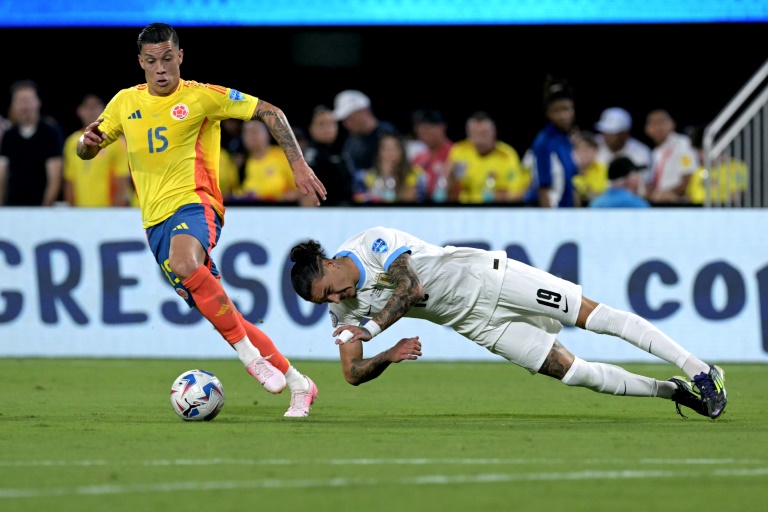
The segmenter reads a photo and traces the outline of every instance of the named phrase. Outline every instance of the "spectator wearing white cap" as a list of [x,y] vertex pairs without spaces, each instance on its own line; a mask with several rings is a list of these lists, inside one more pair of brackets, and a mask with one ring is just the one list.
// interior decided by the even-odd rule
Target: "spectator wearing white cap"
[[392,123],[378,119],[372,111],[370,98],[359,90],[343,90],[335,96],[333,113],[335,118],[341,123],[346,132],[343,144],[343,149],[351,158],[357,172],[363,172],[371,168],[382,135],[386,133],[399,133]]
[[637,166],[645,169],[642,173],[646,184],[650,182],[651,155],[652,149],[642,142],[631,136],[632,118],[628,111],[619,107],[612,107],[604,110],[595,126],[597,133],[598,151],[597,160],[608,166],[615,159],[622,156],[627,157],[633,161]]

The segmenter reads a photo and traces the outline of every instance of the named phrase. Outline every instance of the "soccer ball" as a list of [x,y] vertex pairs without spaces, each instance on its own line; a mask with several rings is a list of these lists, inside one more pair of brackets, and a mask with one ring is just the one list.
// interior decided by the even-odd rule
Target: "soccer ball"
[[174,382],[171,388],[170,399],[174,412],[184,421],[211,421],[218,415],[224,405],[225,397],[223,385],[215,375],[207,371],[199,369],[183,372]]

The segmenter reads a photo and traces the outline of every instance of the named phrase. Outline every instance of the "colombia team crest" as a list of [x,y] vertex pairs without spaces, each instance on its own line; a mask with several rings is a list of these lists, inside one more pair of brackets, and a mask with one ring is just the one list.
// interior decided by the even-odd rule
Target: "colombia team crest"
[[185,119],[189,114],[189,108],[184,104],[177,104],[172,107],[170,114],[174,119],[181,120]]

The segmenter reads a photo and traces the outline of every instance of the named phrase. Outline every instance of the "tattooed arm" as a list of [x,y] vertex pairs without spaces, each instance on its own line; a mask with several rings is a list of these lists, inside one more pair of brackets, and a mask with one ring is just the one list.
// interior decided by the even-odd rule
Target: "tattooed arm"
[[424,296],[424,289],[410,254],[404,252],[394,260],[390,265],[388,272],[395,285],[395,290],[381,311],[372,319],[383,331],[400,319],[416,304],[422,301]]
[[381,375],[392,363],[398,363],[404,360],[415,360],[422,355],[420,342],[418,336],[410,338],[403,338],[391,348],[373,357],[367,359],[363,359],[363,343],[359,341],[352,342],[339,345],[343,372],[347,382],[355,386],[374,379]]
[[294,133],[283,111],[274,105],[260,99],[252,119],[263,122],[268,128],[271,134],[281,147],[284,152],[293,172],[295,184],[301,193],[314,199],[316,205],[320,205],[320,200],[326,200],[326,189],[306,162],[301,149],[297,141]]

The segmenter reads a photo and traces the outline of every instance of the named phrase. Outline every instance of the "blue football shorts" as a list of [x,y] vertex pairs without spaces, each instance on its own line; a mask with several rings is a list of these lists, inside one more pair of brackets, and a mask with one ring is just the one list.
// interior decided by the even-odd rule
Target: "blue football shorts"
[[147,239],[151,250],[164,275],[177,292],[187,303],[190,307],[194,307],[195,303],[189,291],[176,276],[169,265],[169,252],[172,237],[179,234],[186,234],[194,236],[201,244],[207,252],[206,264],[213,276],[218,277],[219,272],[210,256],[210,251],[215,247],[219,240],[222,224],[220,216],[210,205],[202,204],[189,204],[180,208],[170,217],[161,223],[150,227],[146,231]]

